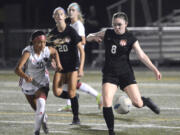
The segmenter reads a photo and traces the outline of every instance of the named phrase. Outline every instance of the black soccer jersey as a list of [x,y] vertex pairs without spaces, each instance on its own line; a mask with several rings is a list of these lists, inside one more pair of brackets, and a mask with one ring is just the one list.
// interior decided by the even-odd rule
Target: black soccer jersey
[[109,73],[117,74],[121,74],[126,73],[132,70],[129,60],[129,55],[133,45],[137,39],[129,32],[128,31],[123,34],[124,35],[119,35],[115,33],[113,29],[107,29],[105,33],[104,39],[105,51],[105,63],[102,71],[103,71],[104,74]]
[[50,41],[53,41],[57,39],[59,40],[59,43],[56,45],[54,45],[57,50],[59,54],[61,63],[63,68],[63,71],[61,72],[68,72],[78,70],[79,65],[79,61],[78,50],[77,43],[78,43],[82,40],[80,36],[77,33],[72,27],[67,25],[64,31],[62,32],[58,32],[57,27],[55,28],[49,33]]

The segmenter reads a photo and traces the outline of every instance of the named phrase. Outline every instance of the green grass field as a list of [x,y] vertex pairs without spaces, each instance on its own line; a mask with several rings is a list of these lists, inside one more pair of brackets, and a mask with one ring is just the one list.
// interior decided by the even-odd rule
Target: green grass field
[[[141,109],[134,108],[133,106],[129,114],[124,115],[120,115],[115,113],[115,129],[116,135],[180,135],[180,71],[162,71],[163,79],[160,81],[156,81],[153,73],[145,70],[143,71],[135,71],[137,81],[139,85],[140,89],[142,95],[151,97],[161,108],[161,114],[159,115],[154,114],[152,111],[145,107]],[[98,108],[95,97],[89,95],[85,93],[79,92],[80,94],[79,102],[80,106],[80,113],[81,125],[77,126],[71,125],[70,124],[72,120],[72,114],[69,112],[57,112],[58,108],[65,106],[65,100],[58,98],[54,97],[51,89],[49,95],[47,102],[46,111],[48,115],[48,124],[50,132],[49,135],[108,135],[106,126],[103,117],[102,112]],[[0,71],[0,135],[32,135],[34,127],[34,113],[27,102],[21,90],[18,86],[18,77],[12,72],[14,71]],[[101,71],[85,71],[85,75],[82,79],[82,81],[87,83],[96,89],[100,92],[101,90]],[[115,95],[118,96],[124,94],[120,89]],[[51,79],[53,75],[53,72],[51,72]],[[41,130],[42,135],[44,134]]]

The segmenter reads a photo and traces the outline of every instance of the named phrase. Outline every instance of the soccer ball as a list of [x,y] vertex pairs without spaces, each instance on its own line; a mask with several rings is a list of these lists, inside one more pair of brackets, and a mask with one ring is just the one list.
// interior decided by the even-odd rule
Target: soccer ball
[[121,114],[127,114],[130,110],[132,106],[132,102],[131,101],[128,97],[123,95],[124,96],[121,96],[115,99],[114,105],[114,109],[116,113]]

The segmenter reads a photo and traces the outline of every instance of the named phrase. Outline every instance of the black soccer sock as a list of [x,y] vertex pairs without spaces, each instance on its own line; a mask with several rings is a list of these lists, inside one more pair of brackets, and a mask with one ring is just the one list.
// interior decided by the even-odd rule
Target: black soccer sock
[[59,97],[65,99],[69,99],[70,97],[69,98],[69,93],[67,91],[63,91]]
[[78,119],[79,117],[78,118],[79,110],[79,105],[77,96],[73,97],[75,98],[70,98],[71,102],[72,111],[74,119]]
[[114,116],[113,112],[112,107],[103,107],[103,115],[107,126],[110,134],[111,131],[113,134],[114,130]]
[[146,106],[147,102],[145,97],[141,96],[143,97],[141,97],[143,102],[143,107]]

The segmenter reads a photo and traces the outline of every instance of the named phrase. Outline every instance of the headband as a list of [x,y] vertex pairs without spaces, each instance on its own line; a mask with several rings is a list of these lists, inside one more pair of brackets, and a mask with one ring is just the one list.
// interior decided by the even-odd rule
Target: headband
[[71,3],[68,7],[68,12],[70,8],[71,7],[75,7],[80,13],[80,8],[78,4],[76,3]]
[[45,40],[46,40],[46,36],[44,35],[40,35],[36,37],[32,40],[34,41]]
[[54,15],[55,14],[57,10],[61,10],[65,13],[63,14],[66,14],[66,12],[62,7],[59,7],[55,8],[53,12],[53,17]]

